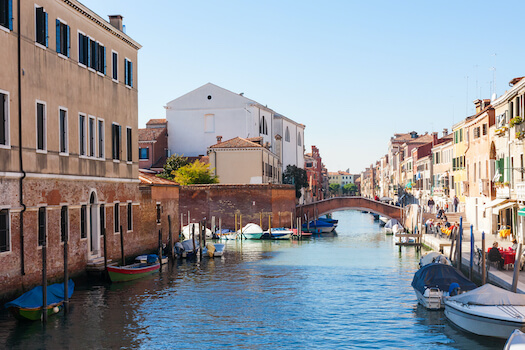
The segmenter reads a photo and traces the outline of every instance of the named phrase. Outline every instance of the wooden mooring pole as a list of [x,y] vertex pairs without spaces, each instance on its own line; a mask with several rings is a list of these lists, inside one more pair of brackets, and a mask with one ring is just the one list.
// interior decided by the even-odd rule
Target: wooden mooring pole
[[514,269],[512,286],[511,291],[515,293],[517,292],[517,287],[519,276],[520,265],[522,250],[522,243],[519,243],[518,249],[516,252],[514,265]]
[[120,234],[121,252],[121,261],[122,266],[125,266],[125,262],[124,245],[123,228],[122,224],[121,226],[120,224]]
[[42,247],[42,295],[43,299],[42,304],[42,321],[43,323],[47,323],[47,242],[46,244],[47,239],[47,235],[48,234],[44,233],[44,239]]
[[474,252],[475,244],[474,240],[473,225],[471,225],[470,228],[470,260],[469,275],[469,279],[472,280],[473,274],[473,268]]
[[158,232],[158,255],[160,266],[160,271],[162,271],[162,229],[159,229]]
[[67,313],[69,310],[69,303],[68,282],[69,278],[68,269],[68,233],[66,233],[64,239],[64,313]]
[[482,284],[483,286],[486,282],[486,259],[485,234],[486,233],[482,232]]
[[171,217],[172,216],[168,215],[168,226],[169,244],[169,253],[170,261],[173,261],[174,259],[174,245],[172,233]]

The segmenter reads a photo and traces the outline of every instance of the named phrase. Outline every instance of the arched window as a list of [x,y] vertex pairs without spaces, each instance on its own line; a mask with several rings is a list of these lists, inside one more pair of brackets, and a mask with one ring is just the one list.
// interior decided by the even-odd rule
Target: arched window
[[288,126],[286,127],[285,136],[285,141],[290,142],[290,135]]
[[268,129],[266,120],[264,116],[263,116],[260,122],[259,131],[260,134],[268,135]]
[[298,146],[302,146],[301,134],[299,133],[298,132],[297,142]]

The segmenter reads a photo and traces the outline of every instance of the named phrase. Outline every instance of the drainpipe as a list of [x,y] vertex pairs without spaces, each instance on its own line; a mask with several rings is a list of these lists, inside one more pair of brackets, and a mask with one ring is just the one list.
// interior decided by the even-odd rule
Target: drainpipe
[[22,115],[21,80],[22,76],[21,61],[21,29],[20,0],[17,0],[17,21],[18,41],[17,45],[18,61],[18,129],[19,157],[19,168],[22,175],[19,181],[19,199],[22,209],[20,213],[20,247],[21,275],[25,275],[24,246],[24,212],[27,210],[23,200],[23,181],[26,176],[26,174],[23,168],[22,139]]

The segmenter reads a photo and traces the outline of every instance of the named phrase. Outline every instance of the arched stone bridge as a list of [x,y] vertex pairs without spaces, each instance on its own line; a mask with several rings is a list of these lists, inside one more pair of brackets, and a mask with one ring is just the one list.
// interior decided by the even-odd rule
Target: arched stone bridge
[[335,211],[348,210],[350,209],[373,212],[389,218],[402,219],[403,211],[402,207],[395,206],[371,199],[355,196],[357,197],[336,197],[303,205],[296,206],[296,215],[304,220],[306,214],[308,218],[313,218],[316,216],[321,216]]

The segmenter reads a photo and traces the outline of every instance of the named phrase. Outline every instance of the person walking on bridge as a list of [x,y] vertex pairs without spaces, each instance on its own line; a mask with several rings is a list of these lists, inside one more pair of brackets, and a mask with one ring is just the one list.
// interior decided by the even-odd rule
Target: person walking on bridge
[[453,201],[454,208],[454,212],[457,212],[459,201],[458,197],[455,194]]
[[427,204],[428,208],[428,212],[432,213],[433,211],[435,202],[434,201],[432,197],[428,200]]

